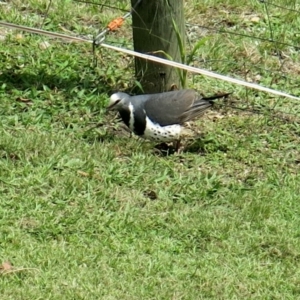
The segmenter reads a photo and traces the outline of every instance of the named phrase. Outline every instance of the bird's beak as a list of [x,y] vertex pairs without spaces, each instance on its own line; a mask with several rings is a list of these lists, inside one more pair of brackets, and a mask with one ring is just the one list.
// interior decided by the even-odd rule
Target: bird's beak
[[113,103],[107,107],[106,110],[108,111],[112,110],[116,103]]
[[120,101],[121,100],[117,101],[108,106],[106,109],[108,111],[114,110],[114,108],[116,105],[116,103],[117,105]]

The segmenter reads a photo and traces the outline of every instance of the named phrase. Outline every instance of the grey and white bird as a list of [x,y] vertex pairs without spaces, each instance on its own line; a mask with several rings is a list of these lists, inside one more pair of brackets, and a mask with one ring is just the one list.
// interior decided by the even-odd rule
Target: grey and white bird
[[131,96],[122,92],[118,92],[111,95],[109,104],[107,109],[118,111],[122,120],[132,132],[141,137],[159,142],[178,142],[177,149],[179,146],[179,142],[182,138],[193,135],[192,131],[184,126],[186,122],[190,121],[204,114],[207,109],[213,105],[213,101],[218,98],[222,98],[227,96],[231,93],[220,94],[209,97],[202,97],[198,96],[195,90],[189,89],[153,94],[147,94],[135,96]]

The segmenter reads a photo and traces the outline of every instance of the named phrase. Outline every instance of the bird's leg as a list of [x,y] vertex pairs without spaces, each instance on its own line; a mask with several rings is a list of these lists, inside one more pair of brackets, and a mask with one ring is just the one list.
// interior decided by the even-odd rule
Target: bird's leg
[[174,141],[173,145],[177,154],[179,154],[181,150],[180,145],[181,147],[181,141],[179,140],[175,140],[177,141]]

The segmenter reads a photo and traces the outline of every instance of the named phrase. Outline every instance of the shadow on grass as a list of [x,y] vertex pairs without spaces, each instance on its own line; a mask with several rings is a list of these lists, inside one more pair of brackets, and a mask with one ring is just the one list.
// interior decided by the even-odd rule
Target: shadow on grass
[[26,71],[19,70],[21,69],[16,67],[1,72],[0,76],[0,80],[1,84],[5,84],[7,89],[17,89],[21,91],[31,89],[41,90],[45,90],[45,86],[46,87],[51,90],[55,90],[56,89],[62,92],[67,96],[72,96],[74,89],[78,88],[91,89],[89,90],[97,89],[97,91],[101,93],[105,93],[109,94],[114,92],[114,90],[109,82],[102,76],[97,75],[92,68],[85,74],[79,74],[79,72],[75,70],[63,76],[59,74],[50,74],[44,69],[37,70],[34,74]]
[[207,153],[215,152],[219,151],[222,152],[226,152],[230,149],[229,148],[226,144],[222,144],[220,143],[215,139],[210,139],[198,138],[189,143],[184,150],[184,152],[192,153],[196,153],[205,155]]
[[[224,144],[220,144],[217,140],[213,139],[207,139],[200,137],[202,138],[196,138],[192,141],[185,143],[184,143],[183,147],[180,152],[181,153],[191,153],[195,154],[204,155],[208,153],[220,151],[225,152],[229,151],[229,147],[228,146]],[[172,144],[162,143],[160,144],[159,144],[154,147],[155,153],[161,156],[166,156],[173,155],[177,153],[176,150]]]

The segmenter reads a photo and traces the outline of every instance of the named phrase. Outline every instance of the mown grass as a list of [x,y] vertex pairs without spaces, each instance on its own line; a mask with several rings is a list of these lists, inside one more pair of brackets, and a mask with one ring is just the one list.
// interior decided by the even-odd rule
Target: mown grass
[[[241,108],[256,106],[261,109],[260,114],[237,110],[226,106],[208,113],[196,124],[203,138],[187,142],[186,149],[181,155],[163,156],[154,151],[152,143],[133,138],[103,112],[109,93],[115,89],[127,89],[134,81],[131,59],[103,50],[97,50],[98,65],[94,66],[91,45],[61,43],[49,39],[50,47],[43,49],[41,43],[47,38],[7,31],[1,28],[0,34],[5,37],[0,46],[0,114],[0,217],[1,238],[0,249],[0,264],[7,261],[12,266],[7,270],[0,270],[0,293],[3,299],[299,299],[300,267],[299,140],[298,103],[201,77],[190,78],[190,85],[208,94],[218,91],[235,90],[232,99]],[[300,95],[296,81],[299,59],[293,47],[286,46],[284,62],[294,67],[280,70],[280,60],[269,51],[270,44],[263,42],[247,47],[251,41],[236,37],[234,44],[232,36],[208,33],[211,37],[197,55],[205,60],[195,62],[219,72],[255,79],[258,74],[265,85],[274,78],[279,89]],[[101,14],[98,6],[80,4],[69,1],[54,1],[43,28],[60,32],[61,27],[81,35],[94,34],[95,29],[106,24],[108,17],[120,14],[108,8]],[[260,34],[265,25],[265,14],[262,6],[252,1],[242,8],[239,1],[222,1],[222,10],[219,1],[190,1],[186,8],[187,21],[217,24],[222,21],[230,25],[235,20],[235,31],[248,30],[240,20],[248,13],[258,15],[261,21],[250,28],[255,33]],[[34,0],[24,3],[17,1],[1,4],[1,19],[31,26],[43,23],[43,14],[48,2]],[[282,26],[295,34],[299,20],[281,9],[272,7],[277,20],[288,18],[294,22],[278,22],[274,33],[279,35]],[[111,39],[116,42],[130,44],[130,23]],[[126,1],[115,1],[116,5],[126,8]],[[241,67],[243,60],[247,62],[247,72]],[[267,108],[275,108],[277,113],[269,112]],[[293,4],[282,1],[281,6]],[[264,71],[258,71],[258,62]],[[212,11],[215,19],[212,23]]]

